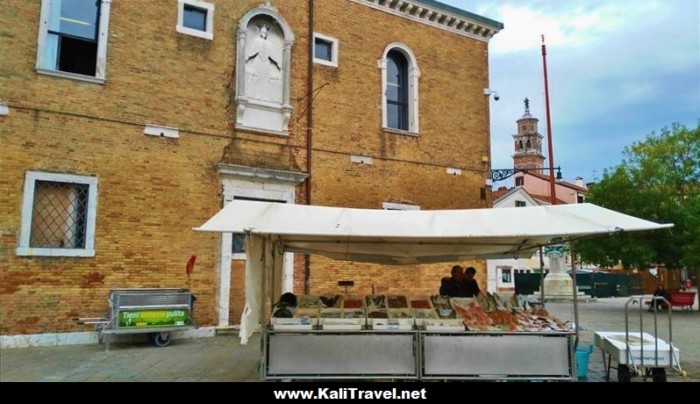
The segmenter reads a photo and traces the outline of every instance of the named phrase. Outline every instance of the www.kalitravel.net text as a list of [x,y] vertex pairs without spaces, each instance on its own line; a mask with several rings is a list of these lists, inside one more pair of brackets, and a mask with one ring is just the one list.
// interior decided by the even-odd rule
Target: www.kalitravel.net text
[[412,399],[421,400],[427,400],[426,388],[416,390],[392,388],[390,389],[364,390],[359,388],[330,388],[320,387],[316,389],[296,390],[292,389],[278,390],[273,390],[273,394],[274,398],[279,400],[290,399],[329,400],[337,399],[350,400],[356,399],[359,400],[391,400],[395,399],[400,400]]

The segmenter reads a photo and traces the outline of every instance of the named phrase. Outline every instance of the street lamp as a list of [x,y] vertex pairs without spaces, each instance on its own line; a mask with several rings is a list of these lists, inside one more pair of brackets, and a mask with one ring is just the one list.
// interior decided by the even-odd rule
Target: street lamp
[[555,167],[547,168],[546,167],[534,168],[520,168],[498,169],[494,169],[490,170],[490,177],[493,182],[501,181],[506,179],[520,172],[525,173],[543,171],[552,170],[556,170],[556,180],[560,181],[563,179],[560,166]]

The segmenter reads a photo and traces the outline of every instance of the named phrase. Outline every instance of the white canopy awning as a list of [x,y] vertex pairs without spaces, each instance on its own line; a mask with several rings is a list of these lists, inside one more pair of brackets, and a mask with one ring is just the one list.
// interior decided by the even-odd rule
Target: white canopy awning
[[491,209],[399,211],[314,206],[234,200],[197,230],[203,231],[248,233],[268,237],[286,251],[323,255],[335,259],[388,264],[410,264],[455,261],[479,258],[530,257],[539,246],[557,243],[587,236],[667,228],[673,224],[659,224],[623,214],[591,204],[579,204]]
[[[275,252],[297,252],[323,255],[335,259],[388,264],[414,264],[438,262],[457,262],[469,259],[499,257],[530,257],[539,246],[563,242],[582,237],[628,231],[654,230],[671,227],[673,224],[659,224],[633,217],[590,204],[564,205],[490,209],[419,211],[397,211],[342,208],[234,200],[197,230],[218,232],[247,233],[246,251],[249,256],[261,258],[246,260],[246,304],[241,320],[240,338],[245,345],[262,318],[264,296],[275,297],[279,295],[282,259]],[[266,280],[270,280],[270,291],[265,288]]]

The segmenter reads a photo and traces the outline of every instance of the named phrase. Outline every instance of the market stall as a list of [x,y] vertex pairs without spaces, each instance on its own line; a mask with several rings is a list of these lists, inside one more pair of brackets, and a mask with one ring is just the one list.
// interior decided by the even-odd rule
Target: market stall
[[[235,200],[196,230],[203,231],[246,233],[246,304],[241,321],[240,341],[245,344],[282,293],[281,286],[283,253],[288,252],[318,254],[332,259],[396,265],[462,261],[472,259],[528,257],[540,246],[555,244],[595,235],[666,228],[673,225],[653,223],[589,204],[528,207],[522,208],[425,211],[392,211],[281,204]],[[263,326],[263,378],[442,378],[494,378],[574,379],[575,369],[571,332],[551,329],[545,334],[526,328],[527,319],[518,320],[504,329],[470,327],[466,317],[454,318],[463,325],[445,323],[448,328],[431,328],[419,323],[416,315],[403,321],[375,321],[365,306],[366,316],[355,327],[335,328],[322,326],[320,318],[316,324],[291,323],[289,328]],[[481,356],[484,351],[497,352],[486,360]],[[474,307],[484,308],[484,302],[474,302]]]

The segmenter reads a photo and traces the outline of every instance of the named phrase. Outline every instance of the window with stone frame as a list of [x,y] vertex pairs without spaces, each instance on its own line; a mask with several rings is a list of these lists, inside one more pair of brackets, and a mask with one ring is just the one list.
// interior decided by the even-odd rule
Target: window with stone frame
[[392,43],[385,50],[384,56],[380,63],[382,70],[382,122],[383,128],[415,135],[419,134],[418,87],[420,72],[415,57],[410,49],[404,45],[397,43]]
[[213,28],[214,4],[197,0],[178,0],[178,18],[176,28],[177,32],[184,34],[211,40],[213,39]]
[[102,83],[105,79],[109,13],[111,1],[103,0],[42,0],[36,68],[39,73],[47,74]]
[[97,179],[93,177],[39,172],[27,172],[25,181],[22,220],[17,254],[25,256],[94,256],[94,235],[96,212]]

